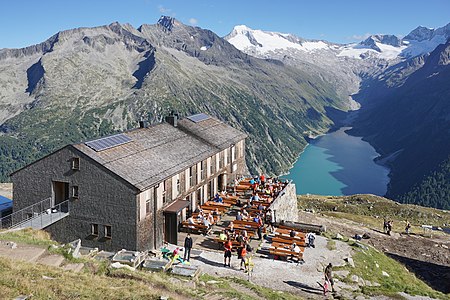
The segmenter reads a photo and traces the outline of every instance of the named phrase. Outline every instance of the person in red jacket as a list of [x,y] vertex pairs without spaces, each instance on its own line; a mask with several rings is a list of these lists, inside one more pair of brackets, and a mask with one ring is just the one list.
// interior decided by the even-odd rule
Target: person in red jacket
[[240,267],[241,270],[244,270],[245,265],[246,261],[247,250],[246,249],[246,244],[244,243],[243,242],[238,250],[238,256],[241,260]]
[[[231,240],[228,238],[226,242],[224,244],[224,267],[228,266],[229,268],[231,263],[231,258],[232,244]],[[228,259],[228,265],[227,262],[227,257]]]

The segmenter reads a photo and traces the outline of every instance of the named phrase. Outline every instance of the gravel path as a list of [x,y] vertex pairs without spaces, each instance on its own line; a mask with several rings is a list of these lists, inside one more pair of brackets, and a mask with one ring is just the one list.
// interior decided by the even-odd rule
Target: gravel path
[[[351,251],[351,247],[342,242],[336,241],[336,249],[331,251],[326,247],[327,243],[327,239],[317,235],[316,242],[316,248],[305,248],[304,257],[305,262],[301,264],[270,259],[264,254],[260,254],[259,251],[254,255],[253,260],[255,267],[250,281],[259,285],[277,290],[288,291],[298,294],[308,298],[314,297],[323,298],[320,287],[317,282],[323,282],[323,270],[325,265],[331,262],[334,265],[342,265],[344,257],[350,256]],[[232,256],[231,268],[223,266],[223,254],[215,252],[203,251],[201,255],[197,257],[192,257],[191,262],[192,265],[201,267],[202,271],[217,276],[236,276],[248,279],[248,275],[239,269],[239,262],[236,255]]]

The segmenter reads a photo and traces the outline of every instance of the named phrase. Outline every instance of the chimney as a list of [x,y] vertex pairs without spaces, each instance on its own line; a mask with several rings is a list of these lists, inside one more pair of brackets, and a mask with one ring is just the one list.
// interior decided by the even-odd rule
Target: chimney
[[148,121],[142,120],[140,121],[139,122],[139,128],[148,128]]
[[166,122],[167,122],[175,127],[177,127],[178,115],[178,114],[173,111],[172,111],[169,116],[168,116],[165,118]]

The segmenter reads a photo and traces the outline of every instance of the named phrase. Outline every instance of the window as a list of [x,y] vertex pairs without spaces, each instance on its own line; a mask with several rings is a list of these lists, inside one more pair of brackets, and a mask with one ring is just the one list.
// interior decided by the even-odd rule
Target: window
[[204,164],[203,160],[200,164],[201,168],[200,172],[201,176],[201,179],[204,179]]
[[151,198],[147,199],[145,204],[146,210],[146,215],[150,214],[151,204],[151,199],[149,199]]
[[79,191],[78,186],[72,186],[72,198],[78,198],[79,196]]
[[162,196],[163,204],[166,203],[166,180],[164,180],[163,183],[163,189]]
[[176,181],[176,184],[177,194],[180,193],[181,189],[180,181],[179,176]]
[[98,236],[99,233],[98,228],[99,230],[99,225],[97,224],[91,224],[91,235]]
[[80,166],[80,159],[77,157],[73,157],[71,162],[71,166],[72,170],[79,170]]
[[190,186],[193,186],[194,185],[193,174],[193,167],[192,165],[189,169],[189,178]]
[[108,225],[106,225],[104,226],[105,232],[105,238],[111,238],[112,236],[112,226]]
[[231,148],[231,158],[232,162],[236,160],[236,147],[233,145]]
[[210,162],[210,174],[212,175],[214,172],[214,163],[215,163],[213,159],[213,157],[211,157]]
[[224,154],[225,153],[221,152],[219,154],[219,169],[222,169],[224,165],[224,160],[223,162],[224,158]]

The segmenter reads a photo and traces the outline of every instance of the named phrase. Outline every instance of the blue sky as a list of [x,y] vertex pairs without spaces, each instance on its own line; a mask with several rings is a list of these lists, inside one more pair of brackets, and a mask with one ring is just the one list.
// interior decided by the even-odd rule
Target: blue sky
[[292,33],[304,38],[323,39],[334,42],[347,43],[361,40],[369,34],[382,33],[405,35],[419,25],[436,28],[443,26],[450,22],[450,0],[308,0],[276,1],[224,0],[220,1],[194,0],[163,1],[143,0],[129,0],[125,1],[109,0],[2,0],[0,11],[0,48],[18,48],[42,42],[59,31],[79,27],[88,27],[108,24],[117,21],[121,23],[129,23],[136,27],[142,24],[154,24],[162,14],[173,16],[184,23],[207,28],[222,36],[230,32],[235,25],[244,24],[254,29]]

